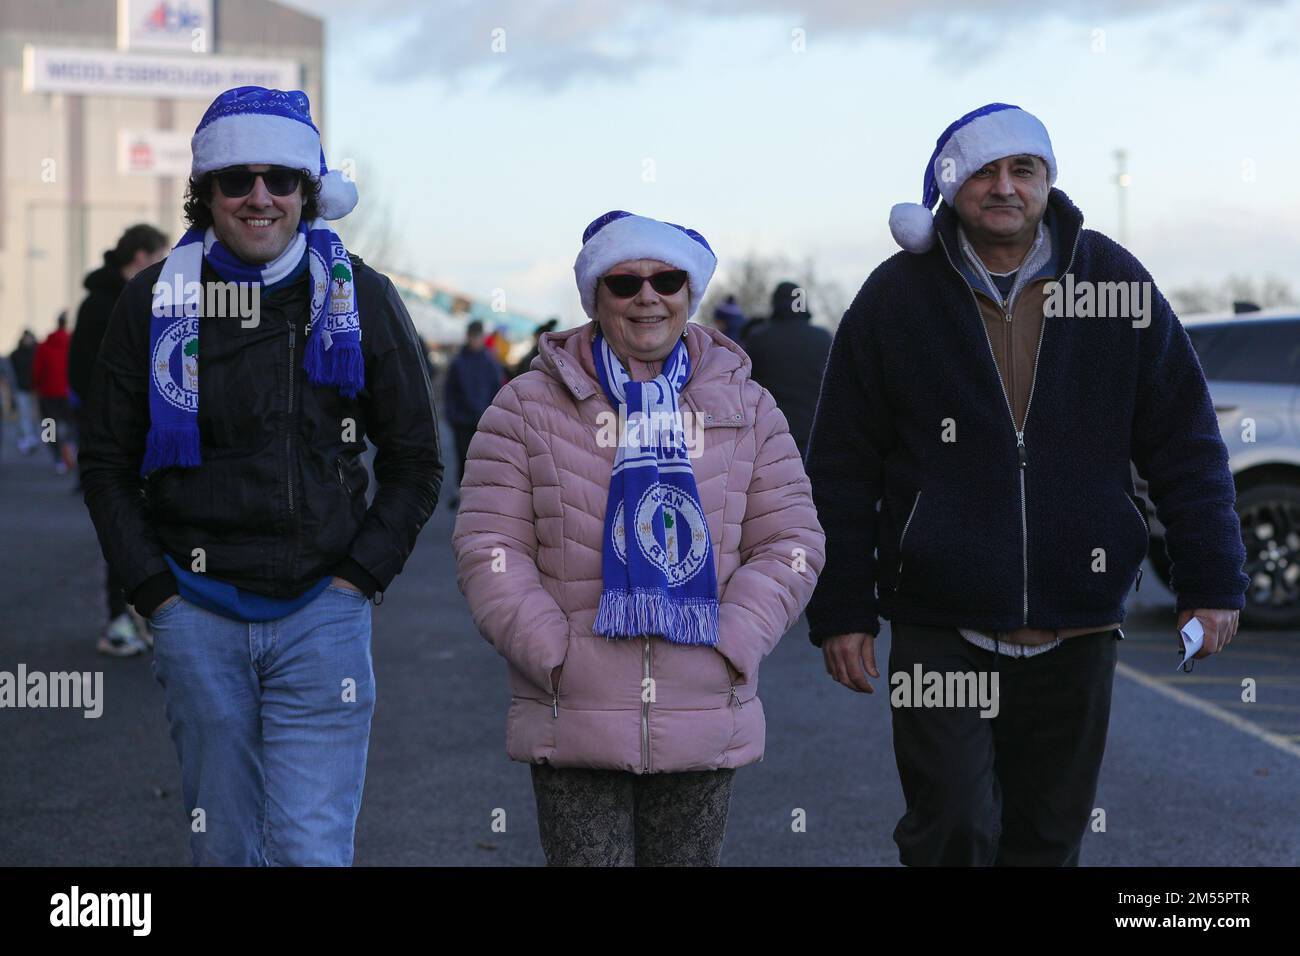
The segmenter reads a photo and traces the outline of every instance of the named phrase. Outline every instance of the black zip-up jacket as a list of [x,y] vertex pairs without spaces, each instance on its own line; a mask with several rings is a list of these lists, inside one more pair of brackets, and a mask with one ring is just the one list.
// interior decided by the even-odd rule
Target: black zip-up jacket
[[785,311],[775,313],[745,337],[743,346],[752,362],[751,378],[770,391],[787,420],[790,432],[801,455],[805,455],[824,370],[832,339],[827,330],[811,324],[809,314]]
[[1059,225],[1061,271],[1079,282],[1151,282],[1150,325],[1136,328],[1129,318],[1045,317],[1025,422],[1018,434],[978,305],[958,266],[956,215],[945,202],[936,215],[937,242],[926,254],[897,253],[872,273],[845,314],[833,341],[811,436],[807,468],[827,542],[826,563],[807,611],[813,644],[843,633],[879,633],[878,613],[896,622],[996,631],[1084,626],[1124,620],[1124,602],[1148,548],[1149,531],[1133,497],[1130,459],[1146,479],[1166,532],[1178,609],[1241,609],[1248,581],[1233,479],[1203,371],[1186,332],[1142,265],[1123,246],[1083,226],[1082,214],[1059,189],[1048,198]]
[[77,394],[84,408],[89,397],[95,362],[114,306],[126,284],[120,269],[112,264],[111,253],[105,253],[105,264],[88,274],[83,282],[88,293],[79,308],[69,347],[68,368],[69,387]]
[[[147,614],[177,589],[163,552],[185,567],[194,567],[194,549],[203,548],[206,574],[249,591],[277,598],[297,596],[326,574],[342,576],[373,598],[400,572],[422,527],[436,506],[442,475],[435,410],[423,347],[392,282],[353,256],[354,276],[365,365],[365,388],[349,401],[334,388],[310,385],[303,364],[310,293],[310,275],[261,298],[259,323],[246,329],[239,318],[205,317],[200,324],[198,417],[202,463],[198,468],[165,468],[142,480],[140,472],[150,420],[148,388],[151,291],[164,263],[150,266],[131,279],[114,309],[92,378],[89,422],[81,444],[80,464],[84,493],[105,557],[137,609]],[[361,460],[366,435],[378,448],[373,467],[378,486],[369,508],[366,503],[367,472]],[[218,279],[205,264],[203,282]]]

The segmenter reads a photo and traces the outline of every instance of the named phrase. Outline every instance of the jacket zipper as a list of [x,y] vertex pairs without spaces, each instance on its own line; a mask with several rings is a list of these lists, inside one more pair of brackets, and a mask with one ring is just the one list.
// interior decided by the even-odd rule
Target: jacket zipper
[[[954,262],[941,231],[935,230],[948,262],[969,293],[976,310],[976,317],[985,336],[990,356],[1002,390],[1014,433],[1017,439],[1022,530],[1023,597],[1022,626],[1027,626],[1029,613],[1027,539],[1027,513],[1025,483],[1025,472],[1027,464],[1027,452],[1024,437],[1036,384],[1037,371],[1046,325],[1045,320],[1041,326],[1023,427],[1017,429],[1009,392],[998,367],[988,331],[974,291]],[[1057,277],[1057,281],[1070,272],[1075,259],[1082,228],[1076,232],[1070,258],[1064,271]],[[1008,352],[1008,369],[1014,369],[1013,357]],[[1009,317],[1012,308],[1009,303],[1005,314]]]
[[651,763],[648,722],[649,702],[646,692],[649,686],[651,658],[650,638],[645,636],[643,650],[642,718],[642,727],[643,773],[650,773]]
[[[1019,461],[1019,487],[1022,529],[1023,608],[1022,613],[1022,626],[1028,626],[1028,570],[1027,547],[1027,506],[1025,480],[1025,472],[1027,464],[1027,453],[1022,430],[1017,432],[1017,446]],[[1031,399],[1032,395],[1033,384],[1031,380]],[[1040,332],[1040,349],[1042,333]],[[1026,418],[1027,422],[1028,409],[1027,405]]]
[[1012,323],[1012,314],[1010,300],[1003,303],[1005,321],[1004,326],[1004,339],[1008,369],[1008,383],[1005,390],[1009,394],[1016,391],[1016,373],[1014,359],[1014,337]]
[[[1022,529],[1023,604],[1022,626],[1028,626],[1029,612],[1028,583],[1027,520],[1027,506],[1025,482],[1025,475],[1027,464],[1027,452],[1024,437],[1036,384],[1038,363],[1046,327],[1045,319],[1040,328],[1040,337],[1037,344],[1034,367],[1031,376],[1031,385],[1028,397],[1024,422],[1021,429],[1016,432],[1019,461],[1019,474]],[[1012,415],[1013,430],[1015,426],[1014,415]]]
[[[1134,508],[1143,524],[1145,533],[1148,540],[1148,547],[1149,549],[1150,530],[1150,526],[1146,518],[1134,497],[1126,493],[1126,496]],[[1140,585],[1143,575],[1143,568],[1139,566],[1135,580],[1134,591],[1140,591]]]
[[350,497],[350,489],[343,475],[342,460],[336,457],[336,468],[340,484],[348,497]]
[[903,565],[903,558],[902,549],[905,538],[919,503],[919,499],[922,491],[918,491],[914,500],[913,506],[906,521],[898,543],[899,556],[897,576],[899,584],[901,584],[901,573]]
[[1145,516],[1144,516],[1133,496],[1126,493],[1126,497],[1138,515],[1143,524],[1145,532],[1149,537],[1150,533],[1150,527]]
[[288,504],[289,512],[291,519],[294,511],[292,438],[294,427],[294,397],[296,329],[291,320],[289,328],[288,401],[286,439],[286,448],[287,466],[286,477],[288,493]]

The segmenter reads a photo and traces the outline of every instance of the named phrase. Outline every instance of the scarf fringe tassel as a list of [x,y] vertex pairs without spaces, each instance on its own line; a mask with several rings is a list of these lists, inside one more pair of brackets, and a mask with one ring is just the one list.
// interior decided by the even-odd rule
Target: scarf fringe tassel
[[141,469],[141,475],[146,476],[157,469],[169,467],[196,467],[201,464],[199,428],[192,424],[167,426],[155,426],[148,432],[144,459]]
[[310,382],[320,386],[337,386],[340,396],[352,400],[364,385],[364,359],[359,341],[342,341],[342,336],[335,336],[332,346],[326,350],[319,335],[312,335],[305,359],[305,366]]
[[660,590],[646,589],[605,590],[601,596],[593,633],[610,638],[630,638],[651,635],[661,636],[673,643],[716,646],[718,630],[718,602],[713,599],[674,600]]

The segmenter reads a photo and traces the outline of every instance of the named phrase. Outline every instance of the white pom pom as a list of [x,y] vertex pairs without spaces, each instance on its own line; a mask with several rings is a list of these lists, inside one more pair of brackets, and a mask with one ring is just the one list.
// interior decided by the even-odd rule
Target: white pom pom
[[329,220],[340,219],[352,211],[358,200],[358,193],[355,183],[348,179],[338,170],[329,170],[321,179],[320,202],[320,213],[323,218]]
[[900,246],[908,252],[919,254],[928,251],[934,243],[934,227],[932,213],[922,205],[915,203],[900,203],[892,207],[889,219],[889,225],[891,233]]

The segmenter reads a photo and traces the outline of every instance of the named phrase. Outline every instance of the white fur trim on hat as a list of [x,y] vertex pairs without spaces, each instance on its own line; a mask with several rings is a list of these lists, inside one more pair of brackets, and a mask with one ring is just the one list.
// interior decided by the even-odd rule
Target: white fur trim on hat
[[1047,130],[1038,118],[1021,109],[1006,109],[978,117],[955,131],[935,158],[933,172],[940,193],[949,205],[953,204],[957,193],[971,175],[990,162],[1010,156],[1025,154],[1041,157],[1047,165],[1049,186],[1054,185],[1057,175],[1057,167]]
[[243,113],[220,117],[200,128],[192,137],[192,175],[197,178],[207,173],[233,166],[267,164],[307,170],[321,182],[320,215],[327,220],[335,220],[347,215],[356,206],[358,198],[356,185],[336,169],[321,174],[323,156],[319,134],[312,126],[291,118],[271,114]]
[[705,246],[675,226],[647,217],[629,215],[608,222],[589,238],[580,251],[573,267],[584,312],[591,318],[596,318],[596,284],[615,265],[625,261],[643,259],[659,260],[687,272],[690,295],[690,316],[694,315],[701,303],[717,264],[716,256]]
[[259,164],[278,165],[315,172],[319,169],[321,144],[318,132],[307,124],[294,119],[274,115],[243,113],[218,118],[198,130],[192,138],[192,175],[196,178],[210,172],[233,166]]

